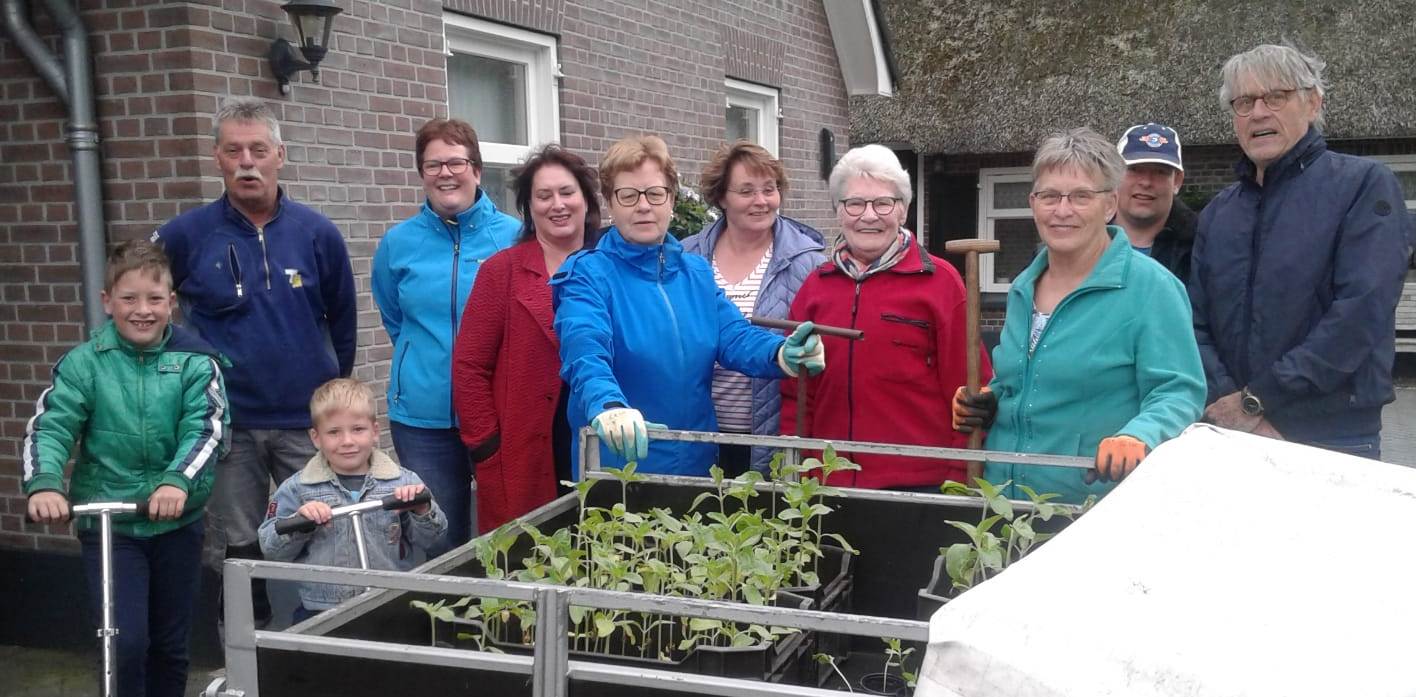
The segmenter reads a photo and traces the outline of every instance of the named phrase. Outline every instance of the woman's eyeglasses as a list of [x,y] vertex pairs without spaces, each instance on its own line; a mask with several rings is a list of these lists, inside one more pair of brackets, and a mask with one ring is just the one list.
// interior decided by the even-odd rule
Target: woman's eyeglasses
[[463,158],[454,158],[445,161],[433,160],[426,160],[422,163],[421,168],[422,173],[426,176],[438,176],[445,166],[449,173],[455,175],[461,174],[467,171],[469,167],[473,164],[471,160]]
[[665,186],[655,186],[644,189],[637,189],[629,187],[618,188],[613,191],[613,196],[617,204],[626,207],[637,205],[641,196],[647,199],[648,203],[655,206],[664,204],[667,200],[669,195],[669,189]]
[[1065,193],[1051,190],[1034,191],[1030,195],[1042,208],[1053,208],[1059,205],[1063,199],[1068,199],[1074,208],[1082,209],[1090,207],[1100,198],[1101,194],[1108,193],[1110,189],[1099,190],[1080,189]]
[[853,216],[860,216],[864,214],[868,204],[878,216],[884,216],[890,214],[897,203],[903,200],[898,197],[879,197],[873,199],[855,198],[841,199],[839,202],[847,214]]

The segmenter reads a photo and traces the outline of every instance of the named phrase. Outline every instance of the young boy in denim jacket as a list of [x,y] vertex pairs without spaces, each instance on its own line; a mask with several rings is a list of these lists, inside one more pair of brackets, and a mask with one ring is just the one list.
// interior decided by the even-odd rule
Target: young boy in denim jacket
[[[168,323],[175,298],[167,260],[161,249],[144,240],[120,244],[109,257],[101,300],[111,320],[58,361],[53,370],[53,385],[41,394],[22,447],[23,483],[30,518],[43,523],[64,523],[70,518],[70,505],[94,502],[147,502],[147,517],[117,516],[113,522],[112,548],[117,694],[126,697],[180,697],[185,693],[188,665],[188,640],[195,601],[199,591],[204,507],[212,487],[216,464],[227,448],[228,412],[218,354],[206,342]],[[96,521],[88,516],[77,524],[93,617],[99,617],[102,600],[101,554]],[[63,470],[76,443],[80,446],[66,499]]]
[[[292,561],[328,566],[359,567],[359,558],[351,517],[331,521],[331,508],[392,495],[402,501],[409,501],[426,488],[416,473],[402,468],[377,447],[379,432],[372,390],[355,379],[341,378],[326,382],[315,391],[310,402],[312,425],[310,436],[319,451],[296,476],[290,477],[277,489],[258,532],[261,549],[267,560]],[[370,569],[407,570],[413,568],[413,547],[425,551],[445,534],[448,523],[435,501],[405,510],[371,510],[361,515]],[[327,609],[361,592],[362,588],[319,583],[300,584],[301,607],[294,613],[297,622]],[[278,521],[298,514],[318,524],[314,531],[279,535],[274,528]]]

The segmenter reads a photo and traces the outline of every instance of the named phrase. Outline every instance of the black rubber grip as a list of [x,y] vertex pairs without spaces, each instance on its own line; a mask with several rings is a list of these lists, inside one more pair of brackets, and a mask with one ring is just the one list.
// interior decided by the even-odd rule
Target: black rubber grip
[[299,514],[277,521],[275,525],[275,530],[277,534],[286,535],[298,532],[309,532],[314,530],[319,526],[313,521]]
[[389,495],[382,498],[383,510],[401,510],[416,507],[431,502],[432,499],[431,492],[426,488],[421,491],[410,501],[405,502],[399,500],[393,495]]

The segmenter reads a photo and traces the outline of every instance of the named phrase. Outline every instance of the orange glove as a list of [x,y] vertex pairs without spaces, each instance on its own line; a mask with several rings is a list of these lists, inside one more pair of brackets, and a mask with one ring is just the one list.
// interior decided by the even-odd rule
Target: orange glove
[[1104,439],[1100,442],[1096,457],[1096,468],[1097,478],[1106,481],[1119,481],[1132,472],[1147,454],[1147,446],[1137,439],[1123,434]]
[[997,410],[997,398],[986,385],[975,395],[970,395],[966,386],[960,386],[956,391],[951,404],[953,429],[962,433],[972,433],[976,428],[986,430],[992,426]]

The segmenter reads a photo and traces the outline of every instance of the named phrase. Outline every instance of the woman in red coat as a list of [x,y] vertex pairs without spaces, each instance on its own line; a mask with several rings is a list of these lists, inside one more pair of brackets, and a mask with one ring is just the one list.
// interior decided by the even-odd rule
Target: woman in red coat
[[[967,437],[952,428],[950,402],[955,391],[966,381],[965,290],[959,274],[949,263],[929,254],[903,225],[912,195],[909,177],[892,151],[878,144],[849,150],[836,165],[828,181],[843,236],[828,255],[828,261],[804,281],[791,306],[788,318],[864,330],[864,340],[852,341],[823,335],[826,353],[833,357],[822,373],[808,380],[805,426],[810,437],[944,447],[967,447]],[[964,480],[965,462],[867,454],[850,454],[862,470],[834,474],[831,485],[935,491],[946,480]],[[794,434],[797,409],[795,379],[782,380],[782,435]],[[986,383],[992,375],[987,353],[979,345],[982,382]]]
[[478,530],[486,532],[555,498],[559,480],[569,479],[571,438],[566,418],[566,392],[560,378],[559,343],[553,329],[552,298],[548,280],[570,254],[593,242],[601,218],[596,196],[596,173],[582,158],[555,145],[547,145],[513,173],[517,208],[525,223],[520,243],[494,255],[480,267],[453,352],[454,399],[460,432],[477,466]]

